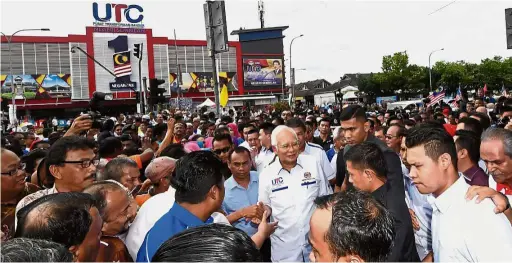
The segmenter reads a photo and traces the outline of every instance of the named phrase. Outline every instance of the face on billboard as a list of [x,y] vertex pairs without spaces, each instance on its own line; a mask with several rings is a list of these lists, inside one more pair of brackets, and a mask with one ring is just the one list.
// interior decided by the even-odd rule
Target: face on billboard
[[280,86],[283,80],[282,67],[282,59],[243,59],[244,71],[244,85],[249,87],[252,86],[266,86],[273,85]]

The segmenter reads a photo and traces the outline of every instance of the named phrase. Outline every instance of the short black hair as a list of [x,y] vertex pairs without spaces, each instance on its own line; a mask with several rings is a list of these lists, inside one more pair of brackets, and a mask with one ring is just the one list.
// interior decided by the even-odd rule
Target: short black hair
[[282,63],[278,60],[274,60],[273,63],[276,63],[280,65]]
[[66,161],[66,156],[69,151],[80,150],[93,150],[95,146],[94,141],[87,139],[83,137],[75,136],[67,136],[59,139],[50,147],[48,152],[47,159],[48,165],[59,165]]
[[163,124],[158,124],[155,126],[154,127],[153,132],[153,136],[157,137],[161,136],[165,136],[165,132],[166,133],[168,128],[166,124],[162,123]]
[[260,132],[256,129],[252,129],[247,132],[248,135],[256,133],[260,134],[258,133]]
[[176,191],[175,198],[178,203],[184,202],[193,204],[197,204],[205,200],[207,195],[213,185],[222,188],[223,180],[223,175],[221,171],[223,166],[222,161],[210,151],[196,151],[188,154],[181,158],[176,162],[175,175],[171,180],[171,185]]
[[385,178],[387,177],[387,170],[386,163],[384,155],[377,145],[373,143],[369,142],[363,142],[363,143],[355,145],[348,150],[344,155],[344,158],[346,162],[350,161],[356,169],[369,169],[374,171],[377,176]]
[[480,157],[480,143],[481,143],[479,135],[471,131],[467,130],[459,130],[454,134],[459,137],[457,139],[455,142],[456,146],[459,150],[462,149],[466,149],[468,153],[468,155],[471,161],[475,164],[479,163]]
[[273,130],[274,130],[276,126],[273,124],[269,122],[266,122],[262,123],[259,127],[259,129],[264,131],[267,135],[271,134]]
[[214,132],[214,136],[224,134],[230,134],[229,128],[227,127],[218,127]]
[[361,122],[365,122],[367,121],[366,114],[364,108],[359,105],[357,105],[353,104],[348,106],[344,109],[343,110],[340,115],[340,120],[343,121],[347,121],[353,118],[356,118],[356,120]]
[[409,130],[409,134],[406,138],[406,147],[411,148],[423,145],[426,156],[427,156],[436,162],[441,155],[447,153],[450,155],[453,166],[457,171],[457,156],[455,144],[452,137],[448,133],[444,128],[438,128],[432,125],[426,125],[422,124]]
[[295,128],[299,128],[303,129],[304,132],[306,132],[306,127],[304,123],[301,119],[297,118],[292,118],[286,121],[286,126],[293,129]]
[[389,125],[388,129],[392,127],[397,127],[398,129],[397,136],[402,137],[404,136],[406,129],[404,125],[398,124],[394,123],[396,124],[393,124]]
[[346,255],[356,255],[362,258],[366,262],[385,262],[393,246],[393,241],[395,237],[394,222],[393,218],[386,208],[369,194],[360,191],[352,190],[347,191],[337,194],[335,202],[332,208],[332,221],[326,236],[326,240],[331,251],[335,256],[333,260]]
[[213,147],[214,142],[218,142],[226,140],[228,141],[230,145],[233,145],[233,142],[230,134],[216,134],[213,139],[212,142],[212,149]]
[[249,160],[252,160],[250,151],[246,148],[244,147],[238,146],[234,148],[234,149],[229,152],[229,161],[231,161],[231,157],[233,153],[237,153],[239,154],[244,153],[248,154]]
[[73,255],[64,245],[48,240],[24,238],[15,238],[2,242],[1,247],[2,253],[0,257],[2,262],[73,262]]
[[407,126],[415,126],[416,124],[416,122],[410,119],[407,119],[403,121],[404,125]]
[[100,141],[99,146],[99,154],[102,158],[110,156],[123,149],[123,145],[121,139],[116,137],[109,137]]
[[171,144],[169,145],[161,151],[160,157],[168,157],[176,159],[176,160],[181,158],[187,154],[183,146],[183,144],[179,143],[175,143],[177,144]]
[[138,167],[137,163],[133,160],[129,158],[125,157],[116,157],[108,162],[104,168],[103,172],[101,174],[101,178],[97,178],[100,180],[113,180],[119,182],[120,182],[121,179],[123,175],[123,167],[133,167],[138,169]]
[[26,172],[29,176],[35,171],[36,167],[36,160],[39,159],[45,158],[48,152],[47,150],[39,149],[36,148],[28,153],[28,154],[21,157],[21,162],[25,163],[26,165],[25,170]]
[[314,203],[318,209],[326,209],[332,206],[336,200],[337,193],[334,194],[326,195],[315,198]]
[[[16,230],[15,237],[21,237],[50,240],[62,244],[68,249],[72,246],[76,246],[82,243],[86,236],[92,223],[92,218],[89,211],[92,207],[97,207],[96,201],[91,195],[77,192],[67,192],[47,195],[36,200],[19,210],[17,214],[18,222]],[[26,218],[33,211],[38,213],[37,217]]]
[[317,123],[320,124],[322,123],[320,122],[328,122],[330,126],[331,124],[331,119],[329,118],[323,118]]
[[488,115],[480,112],[474,112],[470,114],[470,117],[477,117],[481,120],[479,121],[481,125],[483,130],[485,130],[490,127],[491,123],[490,119]]
[[480,121],[477,120],[473,118],[466,117],[459,119],[459,123],[463,123],[464,125],[464,130],[472,131],[473,132],[479,136],[483,133],[483,129],[481,124]]
[[284,119],[279,116],[275,117],[271,120],[273,121],[276,121],[277,123],[277,125],[283,125],[285,124]]
[[161,245],[151,260],[153,262],[227,262],[261,262],[261,254],[250,237],[244,232],[230,225],[220,224],[207,224],[205,225],[188,229],[172,237]]

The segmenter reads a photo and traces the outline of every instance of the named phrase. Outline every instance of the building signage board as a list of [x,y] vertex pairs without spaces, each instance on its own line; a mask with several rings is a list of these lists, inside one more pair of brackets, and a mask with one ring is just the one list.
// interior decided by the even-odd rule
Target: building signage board
[[[144,28],[144,24],[142,22],[144,18],[143,12],[143,8],[141,6],[133,4],[119,4],[109,3],[101,4],[94,2],[92,6],[93,15],[94,19],[93,26],[98,27],[108,27],[131,28]],[[102,7],[104,4],[104,8]]]
[[244,77],[244,86],[259,86],[278,85],[282,85],[283,80],[282,61],[281,59],[243,59]]

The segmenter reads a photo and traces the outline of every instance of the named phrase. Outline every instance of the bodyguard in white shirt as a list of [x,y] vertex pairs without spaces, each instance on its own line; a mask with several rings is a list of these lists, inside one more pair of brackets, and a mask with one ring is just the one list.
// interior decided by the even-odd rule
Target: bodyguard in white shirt
[[299,142],[294,130],[285,126],[278,126],[272,133],[272,143],[276,150],[277,157],[260,173],[259,192],[259,199],[271,215],[273,221],[279,221],[278,227],[271,237],[271,249],[272,261],[289,261],[302,262],[309,261],[308,257],[311,250],[311,246],[308,241],[309,227],[309,220],[315,208],[314,201],[316,197],[328,194],[330,187],[314,157],[299,154]]
[[457,156],[454,142],[452,138],[444,129],[430,126],[419,126],[411,129],[406,139],[407,153],[407,162],[411,165],[410,176],[420,193],[425,194],[432,193],[431,204],[433,209],[432,222],[432,236],[433,258],[435,262],[444,261],[449,262],[510,261],[510,251],[512,251],[512,226],[504,214],[498,214],[494,212],[495,207],[491,200],[487,199],[478,204],[473,201],[466,201],[465,196],[470,186],[457,174]]
[[307,143],[305,139],[306,131],[306,126],[302,120],[295,118],[287,120],[286,125],[294,130],[297,136],[299,143],[299,154],[314,156],[318,163],[321,168],[321,171],[328,180],[333,181],[330,183],[334,184],[336,174],[332,168],[332,167],[323,148],[317,144]]

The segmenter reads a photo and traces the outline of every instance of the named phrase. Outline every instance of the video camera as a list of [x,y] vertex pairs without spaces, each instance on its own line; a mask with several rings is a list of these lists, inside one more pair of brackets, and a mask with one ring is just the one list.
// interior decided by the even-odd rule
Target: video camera
[[94,92],[92,97],[89,102],[89,110],[87,113],[91,118],[93,122],[92,128],[101,128],[104,118],[101,113],[103,109],[105,100],[112,100],[111,94],[107,94],[102,92],[96,92],[98,91]]

